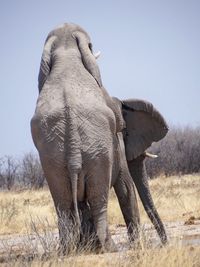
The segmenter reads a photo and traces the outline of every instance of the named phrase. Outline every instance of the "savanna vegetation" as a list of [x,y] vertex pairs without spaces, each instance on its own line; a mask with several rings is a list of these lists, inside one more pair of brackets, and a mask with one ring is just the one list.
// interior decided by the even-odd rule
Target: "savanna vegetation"
[[[48,226],[51,230],[57,228],[56,216],[54,206],[48,188],[44,188],[39,190],[28,190],[6,191],[0,193],[0,235],[17,234],[24,234],[28,231],[31,231],[31,223],[38,220],[42,222],[48,221]],[[192,216],[199,218],[200,216],[200,200],[199,196],[200,192],[200,175],[186,175],[181,177],[177,176],[166,177],[162,176],[158,178],[151,180],[150,183],[151,190],[154,201],[160,215],[165,222],[167,221],[186,220]],[[116,197],[113,190],[111,190],[109,204],[109,225],[125,225]],[[140,201],[139,201],[140,212],[142,223],[148,223],[149,219],[146,214]],[[39,228],[43,226],[39,224]]]
[[[90,254],[87,249],[82,250],[77,254],[73,254],[67,257],[59,257],[56,253],[56,248],[58,245],[58,240],[55,236],[57,229],[56,215],[50,194],[47,188],[37,190],[29,190],[5,191],[0,193],[0,234],[4,249],[4,254],[0,252],[2,264],[10,264],[10,266],[92,266],[132,266],[171,266],[200,266],[200,260],[199,256],[200,250],[200,246],[189,246],[183,247],[179,245],[153,248],[148,242],[148,235],[142,235],[142,246],[138,249],[123,251],[113,254],[108,253],[101,255]],[[200,219],[200,175],[186,175],[184,176],[159,177],[150,181],[150,186],[155,203],[159,213],[165,223],[171,221],[184,221],[186,224],[191,218]],[[109,222],[111,233],[114,234],[125,226],[115,194],[111,191],[109,203]],[[20,246],[12,246],[4,241],[11,235],[13,237],[26,236],[26,238]],[[139,200],[140,215],[141,214],[142,227],[150,222]],[[41,255],[41,247],[43,252]]]
[[[55,236],[57,232],[57,221],[54,206],[37,155],[32,153],[29,153],[18,159],[10,156],[1,157],[0,163],[0,243],[4,244],[0,248],[0,265],[11,266],[98,266],[171,266],[200,266],[200,246],[180,246],[177,242],[177,245],[162,247],[153,247],[147,242],[148,236],[142,236],[140,249],[123,250],[117,253],[109,253],[97,255],[85,249],[65,257],[61,257],[56,254],[56,248],[59,242]],[[149,181],[152,194],[155,204],[161,217],[164,222],[177,221],[182,221],[186,223],[192,223],[191,220],[200,220],[200,128],[191,128],[173,128],[162,141],[153,145],[150,151],[158,155],[158,159],[146,159],[148,173],[151,178],[156,178]],[[108,216],[111,233],[115,234],[121,227],[125,226],[114,191],[111,189]],[[9,236],[18,238],[20,236],[26,236],[22,244],[17,246],[6,241]],[[142,227],[146,223],[150,224],[149,220],[139,200]],[[43,252],[41,255],[41,247]]]

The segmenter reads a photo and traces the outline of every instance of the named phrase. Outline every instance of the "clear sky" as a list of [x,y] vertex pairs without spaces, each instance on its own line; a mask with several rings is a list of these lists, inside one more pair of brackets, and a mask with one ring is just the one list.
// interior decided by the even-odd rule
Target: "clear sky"
[[45,38],[50,30],[64,22],[73,22],[82,26],[90,34],[95,51],[101,50],[101,56],[98,60],[102,76],[102,80],[110,95],[122,98],[139,98],[151,101],[164,116],[170,125],[185,125],[200,126],[200,0],[120,0],[78,0],[0,0],[0,62],[0,80],[1,84],[0,93],[0,108],[1,120],[0,143],[0,156],[7,154],[20,155],[25,152],[34,151],[34,147],[31,137],[29,124],[34,111],[38,93],[37,82],[38,71]]

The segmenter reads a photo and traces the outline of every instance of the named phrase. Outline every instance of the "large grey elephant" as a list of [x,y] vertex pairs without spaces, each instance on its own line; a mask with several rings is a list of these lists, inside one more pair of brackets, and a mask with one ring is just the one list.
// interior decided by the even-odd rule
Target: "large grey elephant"
[[[91,221],[92,228],[97,236],[103,250],[112,250],[114,246],[107,225],[107,207],[109,190],[112,185],[115,190],[128,230],[130,238],[133,242],[138,236],[140,222],[137,201],[132,180],[133,179],[146,210],[157,230],[164,244],[167,240],[165,230],[154,206],[149,189],[143,161],[145,149],[149,147],[151,143],[164,137],[167,132],[167,125],[159,112],[155,110],[151,104],[146,102],[133,100],[121,101],[111,98],[103,87],[98,66],[93,52],[89,36],[81,27],[73,24],[65,24],[50,32],[44,46],[39,75],[39,95],[34,116],[31,121],[31,128],[33,140],[38,151],[43,169],[49,186],[58,216],[58,225],[61,244],[64,250],[68,245],[68,237],[73,232],[68,229],[69,224],[73,226],[77,235],[84,233],[83,222]],[[80,219],[79,209],[82,214],[82,219]]]
[[[78,204],[83,202],[88,203],[97,236],[103,250],[113,250],[113,243],[107,226],[107,208],[109,189],[114,186],[128,228],[129,236],[133,239],[138,237],[139,216],[137,203],[134,188],[127,164],[122,131],[124,127],[124,122],[120,106],[111,98],[103,87],[96,59],[92,52],[92,46],[88,34],[79,26],[72,24],[64,24],[48,34],[44,47],[39,74],[39,95],[34,116],[31,121],[31,128],[33,140],[39,154],[43,170],[48,183],[58,216],[58,225],[61,244],[64,250],[69,247],[68,240],[72,233],[76,234],[78,239],[80,233],[81,223]],[[68,229],[69,224],[74,227],[74,231]]]

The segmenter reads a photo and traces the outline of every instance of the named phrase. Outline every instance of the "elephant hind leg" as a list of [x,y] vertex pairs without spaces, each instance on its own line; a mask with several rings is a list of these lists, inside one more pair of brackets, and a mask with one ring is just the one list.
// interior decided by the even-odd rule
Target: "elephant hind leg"
[[91,210],[89,203],[85,200],[86,201],[79,202],[78,204],[81,216],[81,227],[80,240],[79,247],[82,248],[84,248],[83,247],[92,251],[96,251],[100,247],[99,240],[96,234],[96,231],[94,226],[94,222],[92,217]]
[[67,174],[67,170],[62,166],[58,165],[52,160],[47,159],[42,157],[41,161],[45,176],[47,180],[50,191],[53,199],[57,214],[58,220],[58,224],[60,244],[59,248],[60,252],[64,254],[68,252],[75,247],[75,238],[76,233],[75,229],[74,216],[72,212],[72,196],[70,180]]
[[90,206],[96,232],[101,246],[102,252],[109,251],[116,251],[116,248],[113,241],[112,242],[111,236],[108,230],[107,216],[107,212],[108,198],[110,186],[111,176],[111,169],[109,165],[109,161],[104,160],[100,160],[94,164],[93,168],[87,176],[86,185],[86,193],[88,201]]

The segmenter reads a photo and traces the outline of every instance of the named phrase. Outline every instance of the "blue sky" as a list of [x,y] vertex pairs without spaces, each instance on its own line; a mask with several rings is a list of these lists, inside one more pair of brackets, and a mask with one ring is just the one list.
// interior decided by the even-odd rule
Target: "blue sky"
[[190,0],[146,0],[100,1],[76,0],[70,1],[59,0],[55,1],[47,0],[0,0],[0,46],[1,50],[0,79],[1,83],[0,96],[1,129],[0,136],[0,156],[7,154],[20,155],[35,149],[31,139],[29,123],[34,111],[38,93],[37,84],[37,79],[41,55],[45,39],[49,31],[63,22],[73,22],[82,26],[90,34],[95,51],[101,50],[101,56],[98,60],[102,76],[102,80],[110,95],[122,98],[139,98],[151,101],[164,116],[170,125],[184,125],[200,126],[200,120],[200,1]]

